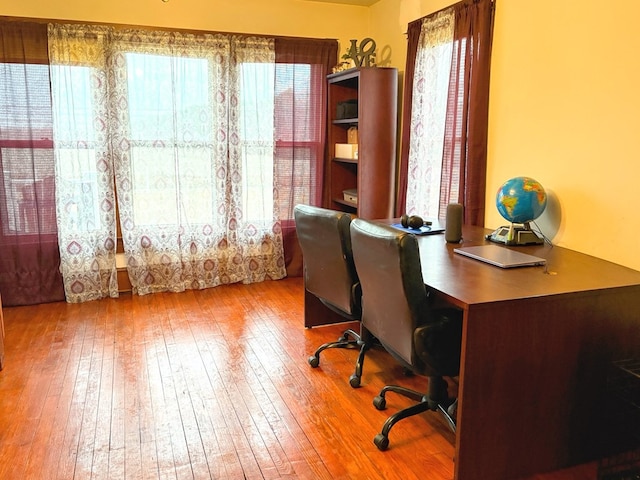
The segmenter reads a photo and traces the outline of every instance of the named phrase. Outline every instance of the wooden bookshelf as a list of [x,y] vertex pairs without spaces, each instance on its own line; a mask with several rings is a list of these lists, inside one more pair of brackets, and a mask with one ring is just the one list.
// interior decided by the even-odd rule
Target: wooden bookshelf
[[[392,217],[394,212],[396,167],[397,107],[397,68],[363,67],[328,75],[328,136],[329,194],[324,203],[327,208],[350,212],[360,217],[371,219]],[[348,132],[351,127],[358,127],[358,149],[357,158],[348,158],[336,157],[335,144],[348,143]],[[350,100],[357,100],[357,115],[346,118],[338,115],[341,104]],[[357,203],[345,200],[343,191],[354,188],[357,192]]]

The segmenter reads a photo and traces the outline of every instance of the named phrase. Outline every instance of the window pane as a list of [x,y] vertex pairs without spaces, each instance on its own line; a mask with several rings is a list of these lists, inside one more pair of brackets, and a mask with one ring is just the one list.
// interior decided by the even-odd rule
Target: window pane
[[7,235],[42,234],[56,234],[56,229],[54,180],[54,166],[52,146],[52,118],[48,66],[12,63],[0,63],[0,199],[3,203],[2,214],[2,234]]
[[215,184],[212,169],[213,143],[212,92],[208,60],[196,58],[127,53],[129,114],[132,147],[131,154],[133,177],[133,202],[135,223],[142,225],[177,225],[182,221],[191,224],[206,224],[214,221]]
[[0,190],[4,195],[5,208],[2,213],[7,217],[2,219],[3,234],[53,234],[57,232],[55,213],[55,197],[53,175],[53,153],[52,149],[0,148],[0,155],[2,162],[2,178],[3,184]]
[[48,65],[36,65],[11,63],[0,63],[0,141],[7,140],[39,140],[52,138],[52,125],[51,98],[49,88],[49,80]]
[[274,150],[274,94],[275,64],[263,63],[244,63],[241,69],[240,92],[240,126],[242,163],[243,201],[243,213],[246,220],[252,222],[267,222],[271,223],[274,217],[273,199],[274,185],[274,168],[273,164]]
[[319,122],[317,116],[317,106],[313,104],[315,99],[311,91],[311,65],[305,64],[277,64],[276,81],[276,141],[294,141],[303,142],[318,141],[320,135]]
[[91,232],[101,228],[101,224],[98,177],[99,177],[96,144],[95,105],[94,70],[90,67],[66,65],[51,65],[54,108],[56,153],[56,168],[58,187],[58,203],[61,207],[66,231]]
[[321,165],[324,152],[322,147],[323,117],[322,88],[326,80],[322,69],[310,64],[293,64],[277,63],[276,69],[275,127],[276,142],[276,171],[278,180],[279,196],[277,216],[280,220],[293,219],[293,208],[297,203],[316,204],[320,201],[320,192],[318,186],[318,169]]

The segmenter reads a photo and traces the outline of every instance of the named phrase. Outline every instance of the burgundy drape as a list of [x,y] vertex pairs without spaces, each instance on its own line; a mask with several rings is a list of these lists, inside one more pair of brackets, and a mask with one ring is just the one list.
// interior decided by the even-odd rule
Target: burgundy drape
[[[281,196],[278,201],[282,222],[285,262],[288,276],[302,276],[302,257],[297,238],[293,216],[293,209],[296,203],[306,203],[320,206],[322,190],[326,141],[327,75],[337,63],[338,45],[337,40],[287,38],[276,38],[275,47],[277,64],[310,65],[310,84],[300,81],[296,81],[294,68],[294,78],[278,78],[278,76],[288,76],[292,70],[276,68],[276,84],[285,80],[291,90],[288,95],[279,95],[276,99],[276,139],[277,151],[276,160]],[[282,191],[288,197],[283,198]]]
[[[491,49],[495,0],[465,0],[452,6],[455,12],[454,43],[445,130],[445,149],[443,157],[443,178],[440,205],[442,212],[448,203],[455,202],[464,204],[464,223],[483,226],[485,206],[487,148],[489,81]],[[408,29],[407,61],[405,71],[403,116],[402,120],[403,130],[401,141],[400,180],[396,205],[396,215],[402,215],[404,209],[407,187],[412,93],[416,56],[423,18],[410,22]],[[456,176],[459,182],[459,198],[449,197],[450,186]]]
[[0,22],[0,83],[12,86],[4,90],[0,99],[0,289],[4,306],[25,305],[65,300],[61,275],[55,212],[54,171],[47,45],[47,24],[16,22]]

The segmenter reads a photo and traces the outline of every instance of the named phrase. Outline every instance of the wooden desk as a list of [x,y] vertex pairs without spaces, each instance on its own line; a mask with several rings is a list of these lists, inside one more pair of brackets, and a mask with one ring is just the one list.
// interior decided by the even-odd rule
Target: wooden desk
[[[629,357],[640,345],[640,272],[560,247],[540,246],[513,247],[521,251],[547,258],[547,267],[530,267],[506,270],[455,254],[452,249],[461,245],[446,244],[442,235],[418,237],[425,285],[439,297],[464,309],[464,322],[456,442],[455,478],[459,480],[513,479],[553,470],[599,458],[608,434],[606,416],[606,377],[612,361]],[[483,244],[486,230],[476,227],[464,227],[462,246]]]
[[[436,296],[463,309],[464,317],[455,458],[455,479],[460,480],[497,480],[516,479],[581,463],[600,458],[608,433],[606,420],[606,377],[612,361],[630,356],[640,345],[640,272],[560,247],[540,246],[512,247],[547,259],[547,267],[530,267],[506,270],[455,254],[452,250],[461,244],[446,244],[443,234],[419,237],[424,282]],[[305,309],[305,326],[314,326],[331,321],[308,294]],[[462,246],[483,244],[487,229],[464,226]]]

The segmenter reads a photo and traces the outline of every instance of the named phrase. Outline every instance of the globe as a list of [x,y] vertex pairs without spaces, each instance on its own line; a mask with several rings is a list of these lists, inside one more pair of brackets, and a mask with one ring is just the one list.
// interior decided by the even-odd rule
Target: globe
[[547,202],[547,196],[543,187],[539,182],[532,178],[524,176],[520,176],[508,180],[499,187],[496,197],[496,207],[500,214],[509,222],[523,224],[531,221],[539,217],[545,209]]

